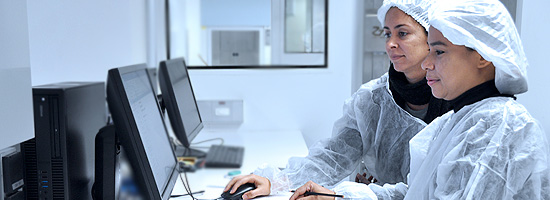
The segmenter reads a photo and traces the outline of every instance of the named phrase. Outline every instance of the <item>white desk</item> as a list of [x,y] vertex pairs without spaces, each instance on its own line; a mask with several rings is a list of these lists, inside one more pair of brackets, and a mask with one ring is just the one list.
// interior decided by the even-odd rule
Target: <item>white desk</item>
[[[224,138],[224,145],[237,145],[245,147],[243,166],[239,169],[214,169],[204,168],[192,173],[187,173],[187,175],[192,191],[196,191],[205,190],[205,194],[197,197],[201,199],[211,199],[218,198],[221,192],[230,179],[225,176],[231,171],[240,170],[242,174],[251,174],[256,168],[265,163],[278,167],[284,168],[289,158],[294,156],[303,157],[307,155],[308,149],[300,131],[241,131],[235,132],[219,131],[203,130],[193,141],[201,141],[214,138]],[[186,193],[181,181],[178,179],[172,193],[174,195]],[[191,199],[188,197],[180,197],[175,199]],[[213,144],[219,144],[214,141]],[[208,145],[213,143],[204,143]]]

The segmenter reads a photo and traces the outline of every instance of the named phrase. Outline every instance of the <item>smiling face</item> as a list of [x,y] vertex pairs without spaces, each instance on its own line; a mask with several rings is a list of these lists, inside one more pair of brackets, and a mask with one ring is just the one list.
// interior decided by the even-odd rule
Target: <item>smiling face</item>
[[427,37],[425,29],[411,17],[396,7],[392,7],[386,14],[385,21],[384,32],[386,39],[386,51],[390,59],[394,65],[395,70],[404,73],[411,84],[424,79],[425,73],[420,66],[425,57],[427,56],[429,48],[426,43]]
[[468,90],[487,81],[494,79],[494,67],[491,62],[486,60],[475,50],[469,49],[462,45],[454,45],[437,29],[430,27],[428,42],[430,49],[429,55],[425,59],[422,64],[422,69],[426,70],[426,78],[434,96],[440,98],[447,100],[452,100],[459,96]]

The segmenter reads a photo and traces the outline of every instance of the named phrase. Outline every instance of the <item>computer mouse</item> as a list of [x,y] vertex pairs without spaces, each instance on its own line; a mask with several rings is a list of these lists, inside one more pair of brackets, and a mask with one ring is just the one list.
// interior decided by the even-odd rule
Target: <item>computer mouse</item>
[[231,189],[225,192],[222,193],[221,196],[223,199],[230,200],[242,200],[242,195],[248,191],[256,189],[256,186],[252,183],[247,183],[238,187],[234,194],[230,194]]

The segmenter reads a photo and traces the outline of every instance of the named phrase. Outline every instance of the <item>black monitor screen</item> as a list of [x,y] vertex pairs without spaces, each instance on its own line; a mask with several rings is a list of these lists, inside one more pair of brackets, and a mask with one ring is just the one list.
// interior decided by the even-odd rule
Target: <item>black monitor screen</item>
[[189,147],[192,140],[193,140],[203,127],[202,122],[188,73],[185,63],[185,61],[181,58],[162,61],[159,68],[159,81],[161,88],[162,95],[172,127],[177,138],[185,147]]
[[133,170],[134,176],[141,187],[140,193],[145,196],[145,199],[168,199],[176,180],[177,172],[176,168],[177,162],[174,154],[172,150],[166,128],[158,106],[157,100],[152,88],[149,78],[144,65],[137,65],[133,66],[116,68],[109,71],[108,86],[108,94],[109,108],[123,148],[127,153],[128,158]]

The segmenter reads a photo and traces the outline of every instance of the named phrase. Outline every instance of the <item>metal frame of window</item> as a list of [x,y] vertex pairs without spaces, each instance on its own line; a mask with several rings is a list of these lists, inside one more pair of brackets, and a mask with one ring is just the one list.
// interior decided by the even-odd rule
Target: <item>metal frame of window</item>
[[[324,64],[322,65],[257,65],[235,66],[214,66],[216,65],[210,66],[188,66],[188,69],[267,69],[265,70],[272,69],[292,69],[315,68],[328,68],[328,45],[329,47],[328,39],[329,35],[328,28],[329,27],[328,18],[329,14],[328,3],[329,0],[325,0],[325,37]],[[169,0],[165,0],[165,23],[166,45],[166,51],[167,59],[171,59],[170,48],[170,25]]]

